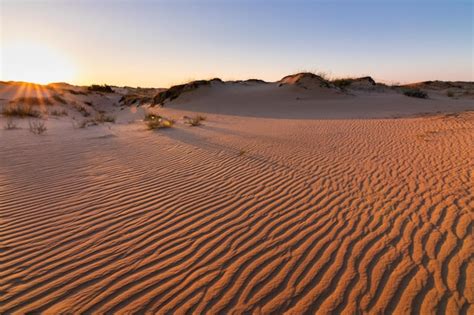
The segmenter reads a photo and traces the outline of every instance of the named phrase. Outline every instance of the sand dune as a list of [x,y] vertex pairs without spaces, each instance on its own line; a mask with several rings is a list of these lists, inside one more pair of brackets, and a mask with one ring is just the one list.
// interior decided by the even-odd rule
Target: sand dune
[[[363,313],[376,314],[429,313],[470,314],[474,312],[473,187],[472,183],[474,119],[472,104],[462,100],[433,99],[420,101],[397,94],[346,94],[306,90],[295,93],[296,86],[253,83],[201,87],[152,110],[178,120],[173,129],[154,132],[145,129],[139,112],[113,105],[121,95],[94,95],[111,103],[109,111],[123,115],[122,122],[75,130],[70,123],[71,117],[49,118],[46,136],[34,136],[25,129],[0,131],[0,313],[6,313],[178,313],[281,313],[296,314]],[[180,117],[198,112],[208,113],[203,126],[194,128],[184,125]],[[460,112],[426,117],[405,117],[426,111],[434,114],[438,110]],[[404,118],[386,119],[401,114]]]

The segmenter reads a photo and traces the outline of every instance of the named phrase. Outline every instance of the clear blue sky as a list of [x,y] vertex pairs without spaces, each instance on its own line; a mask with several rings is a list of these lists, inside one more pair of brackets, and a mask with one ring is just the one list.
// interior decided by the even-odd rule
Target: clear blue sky
[[[41,77],[57,81],[70,81],[77,84],[103,83],[137,86],[166,86],[192,79],[219,77],[226,79],[260,78],[274,81],[288,74],[303,70],[328,72],[333,76],[350,76],[371,75],[377,80],[388,82],[407,82],[425,80],[473,80],[473,1],[449,0],[403,0],[263,1],[225,0],[126,1],[39,1],[1,0],[1,10],[2,80],[28,79],[28,73],[15,79],[15,74],[27,72],[36,64],[39,72],[31,78]],[[48,68],[56,71],[54,76],[42,73]],[[31,62],[21,63],[29,57]]]

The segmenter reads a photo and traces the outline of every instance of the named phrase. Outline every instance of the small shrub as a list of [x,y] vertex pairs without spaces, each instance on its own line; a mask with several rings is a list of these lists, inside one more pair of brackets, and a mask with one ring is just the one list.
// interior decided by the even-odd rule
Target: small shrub
[[428,97],[427,93],[418,89],[409,89],[403,91],[403,94],[409,97],[420,98],[425,99]]
[[16,123],[14,122],[12,118],[8,118],[10,119],[7,119],[6,125],[4,127],[5,130],[11,130],[18,129],[18,127]]
[[33,121],[29,121],[29,131],[33,133],[33,134],[40,135],[46,132],[47,129],[44,122],[39,120],[35,120]]
[[74,95],[88,95],[88,93],[80,91],[78,91],[70,89],[71,90],[67,90],[68,92]]
[[161,129],[166,128],[170,128],[174,125],[175,121],[171,119],[168,119],[158,115],[148,114],[147,114],[145,118],[146,123],[149,130]]
[[88,87],[88,90],[94,92],[112,93],[114,92],[111,86],[105,85],[107,84],[101,85],[95,85],[95,84]]
[[446,93],[448,97],[452,97],[450,98],[454,97],[454,92],[450,91],[446,91],[448,92]]
[[11,101],[10,103],[14,104],[18,104],[20,103],[24,105],[34,106],[45,105],[49,105],[47,106],[53,105],[53,104],[49,98],[31,97],[20,97]]
[[243,149],[240,149],[238,155],[239,156],[243,156],[247,151]]
[[106,115],[103,113],[99,113],[101,114],[97,115],[95,120],[100,123],[108,122],[115,123],[116,118],[114,116]]
[[62,104],[66,104],[67,103],[65,99],[60,95],[58,94],[54,94],[52,97],[54,100]]
[[32,108],[32,106],[24,104],[18,105],[20,104],[9,104],[3,108],[2,113],[5,116],[29,117],[34,117],[38,118],[41,117],[41,113],[38,111]]
[[90,126],[95,126],[99,124],[94,120],[92,119],[86,119],[78,123],[77,127],[83,129]]
[[335,86],[341,89],[345,89],[349,86],[350,86],[353,80],[349,79],[336,79],[331,82],[335,85]]
[[67,111],[63,109],[64,110],[52,110],[50,113],[50,115],[55,116],[66,116],[68,115]]
[[80,106],[76,109],[85,117],[89,117],[91,115],[88,110],[85,107],[81,106]]
[[197,115],[193,117],[185,117],[185,123],[190,125],[191,126],[198,126],[202,125],[201,121],[205,120],[205,117],[204,117],[200,115]]

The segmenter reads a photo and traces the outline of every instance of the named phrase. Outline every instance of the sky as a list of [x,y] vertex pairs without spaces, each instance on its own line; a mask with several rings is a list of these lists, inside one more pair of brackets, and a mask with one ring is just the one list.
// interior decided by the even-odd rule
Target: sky
[[370,75],[377,81],[388,83],[404,83],[428,80],[474,80],[473,17],[474,6],[472,1],[456,0],[336,0],[329,1],[277,0],[176,0],[172,1],[54,0],[0,0],[0,80],[34,81],[38,83],[61,82],[83,85],[107,83],[120,86],[165,87],[195,79],[221,78],[225,80],[256,78],[275,81],[288,74],[304,71],[323,72],[333,77]]

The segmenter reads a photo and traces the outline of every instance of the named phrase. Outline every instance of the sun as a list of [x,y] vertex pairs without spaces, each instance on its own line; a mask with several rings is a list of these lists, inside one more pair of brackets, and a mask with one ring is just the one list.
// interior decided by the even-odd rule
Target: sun
[[30,42],[17,42],[9,45],[5,45],[2,52],[1,68],[0,70],[1,80],[8,81],[23,81],[44,84],[55,82],[69,82],[74,79],[75,71],[74,65],[63,55],[60,52],[42,44]]

